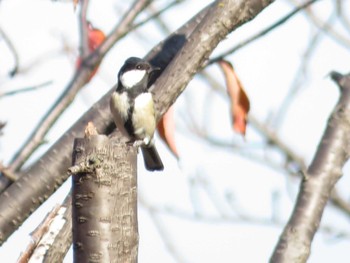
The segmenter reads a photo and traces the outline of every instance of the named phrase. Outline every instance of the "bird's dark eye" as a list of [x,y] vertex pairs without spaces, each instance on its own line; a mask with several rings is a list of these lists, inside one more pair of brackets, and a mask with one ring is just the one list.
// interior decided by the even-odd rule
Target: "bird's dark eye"
[[137,65],[136,68],[136,69],[140,69],[138,70],[142,69],[142,66],[141,65]]

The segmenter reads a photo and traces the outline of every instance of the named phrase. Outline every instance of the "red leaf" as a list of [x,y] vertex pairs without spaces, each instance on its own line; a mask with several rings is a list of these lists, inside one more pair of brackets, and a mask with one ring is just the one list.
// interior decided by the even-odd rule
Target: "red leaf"
[[[91,53],[97,49],[101,43],[105,40],[106,36],[105,35],[102,31],[98,29],[93,27],[91,23],[88,23],[88,45],[90,53]],[[77,69],[80,68],[82,62],[82,58],[79,56],[77,59],[76,63],[76,67]],[[92,78],[96,73],[98,69],[99,65],[98,64],[92,72],[88,80],[89,82]]]
[[88,26],[88,39],[89,51],[92,52],[96,49],[97,49],[100,44],[104,41],[106,37],[103,31],[93,27],[93,26],[89,21]]
[[160,136],[167,145],[173,154],[178,158],[178,154],[175,142],[175,128],[174,113],[173,106],[171,106],[168,110],[163,116],[159,122],[157,128]]
[[250,104],[249,99],[231,63],[225,60],[222,60],[218,62],[224,74],[228,93],[230,97],[231,103],[231,112],[233,120],[233,127],[239,134],[245,135],[246,129],[247,119],[247,115],[250,108]]

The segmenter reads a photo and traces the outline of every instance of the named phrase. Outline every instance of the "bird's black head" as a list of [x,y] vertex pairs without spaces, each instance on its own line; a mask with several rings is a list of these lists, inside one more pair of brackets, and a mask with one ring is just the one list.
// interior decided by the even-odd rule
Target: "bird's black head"
[[136,57],[131,57],[127,59],[122,67],[119,72],[118,77],[119,82],[123,85],[124,88],[128,89],[133,87],[143,82],[146,86],[147,85],[150,73],[154,71],[155,70],[159,70],[159,68],[154,67],[149,63],[146,61]]

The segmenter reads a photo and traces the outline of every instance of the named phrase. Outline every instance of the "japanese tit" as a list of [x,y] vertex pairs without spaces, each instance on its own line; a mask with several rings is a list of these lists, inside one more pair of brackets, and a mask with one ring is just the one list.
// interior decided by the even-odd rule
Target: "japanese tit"
[[165,168],[155,147],[153,137],[156,127],[156,121],[154,105],[152,94],[148,90],[148,86],[149,78],[152,72],[160,69],[154,67],[146,61],[135,57],[130,57],[125,62],[118,74],[118,82],[116,90],[112,94],[110,102],[110,108],[117,128],[137,146],[141,146],[143,156],[146,169],[150,171],[160,171]]

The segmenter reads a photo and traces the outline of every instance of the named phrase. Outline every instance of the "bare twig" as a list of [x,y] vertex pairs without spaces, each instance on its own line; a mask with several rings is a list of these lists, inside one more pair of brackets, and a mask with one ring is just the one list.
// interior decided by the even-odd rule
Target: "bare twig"
[[163,223],[158,214],[158,211],[146,201],[144,197],[139,192],[139,198],[140,204],[144,206],[144,207],[147,211],[159,235],[168,251],[173,257],[176,261],[176,262],[183,263],[187,262],[185,259],[178,250],[174,242],[171,240],[170,235],[167,231],[167,230]]
[[19,66],[19,59],[18,54],[12,42],[5,32],[0,27],[0,34],[4,40],[11,52],[14,58],[14,68],[10,71],[9,75],[12,77],[17,73]]
[[88,9],[89,4],[89,0],[81,0],[80,3],[79,21],[80,27],[80,57],[82,58],[86,58],[89,54],[89,48],[88,29],[88,23],[86,18],[86,14]]
[[2,129],[6,126],[6,122],[4,122],[0,121],[0,136],[4,134],[3,133]]
[[346,12],[345,10],[346,10],[343,5],[344,4],[342,0],[337,0],[336,3],[336,10],[339,17],[340,22],[342,23],[344,27],[348,32],[350,35],[350,23],[349,16]]
[[88,32],[88,24],[86,16],[88,8],[89,2],[89,0],[81,0],[80,3],[79,21],[80,29],[80,56],[81,58],[85,58],[89,55]]
[[[32,133],[21,148],[18,151],[12,159],[9,168],[12,171],[18,171],[30,156],[41,144],[46,134],[59,117],[71,103],[78,92],[87,82],[92,70],[99,62],[110,47],[105,44],[104,49],[108,49],[100,55],[99,48],[86,59],[90,60],[92,56],[98,56],[98,59],[93,63],[94,67],[83,67],[77,71],[73,78],[61,95],[38,124]],[[139,13],[149,4],[149,1],[143,0],[137,0],[130,9],[119,24],[114,30],[110,36],[106,39],[105,43],[113,44],[127,33],[131,24]]]
[[[267,160],[257,155],[251,154],[247,154],[245,150],[232,143],[225,141],[220,141],[214,138],[211,138],[205,131],[205,127],[198,127],[196,120],[191,114],[190,108],[187,112],[186,117],[191,117],[190,121],[187,123],[187,127],[192,127],[192,130],[196,135],[212,145],[222,148],[229,149],[233,151],[239,151],[240,155],[247,158],[252,159],[264,165],[267,165],[271,168],[280,171],[286,171],[291,175],[296,176],[300,176],[300,173],[306,172],[307,168],[304,160],[287,144],[279,137],[275,130],[270,128],[265,124],[258,120],[255,116],[251,114],[248,116],[250,124],[266,138],[267,142],[267,146],[273,147],[279,150],[285,157],[284,163],[282,165],[271,160]],[[348,216],[350,216],[350,203],[343,199],[335,188],[333,190],[330,199],[331,202],[335,207]],[[210,83],[210,87],[221,95],[227,98],[227,94],[223,86],[204,72],[201,72],[201,76],[205,78]]]
[[282,25],[299,12],[312,4],[319,0],[310,0],[296,8],[294,10],[265,29],[261,31],[253,36],[243,41],[234,47],[225,52],[218,56],[209,60],[207,64],[209,65],[217,62],[225,58],[226,56],[231,54],[237,51],[243,47],[260,38],[268,33],[269,33],[274,29]]
[[288,110],[295,98],[301,88],[306,84],[307,80],[307,71],[311,57],[316,52],[318,44],[320,40],[322,35],[318,30],[314,35],[310,41],[305,51],[304,50],[303,58],[299,67],[297,71],[287,94],[281,103],[277,113],[274,117],[273,123],[273,127],[277,130],[285,116]]
[[[337,43],[343,46],[348,49],[350,45],[350,38],[349,38],[345,35],[337,30],[333,27],[329,26],[331,27],[325,28],[324,27],[323,32],[330,37],[336,41],[337,41]],[[324,26],[324,21],[318,16],[310,9],[306,9],[306,12],[307,16],[314,25],[319,28],[322,29],[323,24]],[[292,1],[293,3],[297,3],[296,2],[295,0],[289,0]]]
[[[139,27],[156,18],[157,18],[162,14],[174,6],[178,4],[183,2],[185,0],[174,0],[166,5],[166,6],[159,10],[155,12],[151,15],[145,19],[139,22],[131,27],[131,30],[135,29]],[[157,20],[158,22],[158,19]]]
[[[155,206],[148,203],[144,200],[140,200],[141,205],[146,209],[147,209],[149,213],[171,216],[185,220],[189,221],[198,222],[198,221],[210,224],[237,224],[239,223],[250,224],[280,228],[281,226],[285,225],[285,222],[280,220],[273,220],[269,217],[265,218],[255,217],[241,211],[237,217],[236,215],[227,217],[223,217],[219,215],[212,215],[196,214],[180,209],[181,208]],[[339,229],[335,229],[335,226],[325,225],[319,228],[322,233],[323,233],[335,236],[339,236],[346,239],[350,238],[350,233]],[[165,238],[168,239],[168,236],[166,232],[163,232]],[[156,223],[156,221],[153,222]]]
[[33,86],[17,89],[11,91],[0,93],[0,98],[3,97],[15,95],[26,92],[34,91],[44,87],[52,84],[52,81],[47,81]]
[[0,171],[2,175],[3,176],[4,176],[9,180],[13,182],[14,181],[18,179],[18,175],[8,170],[7,167],[5,167],[0,161]]

